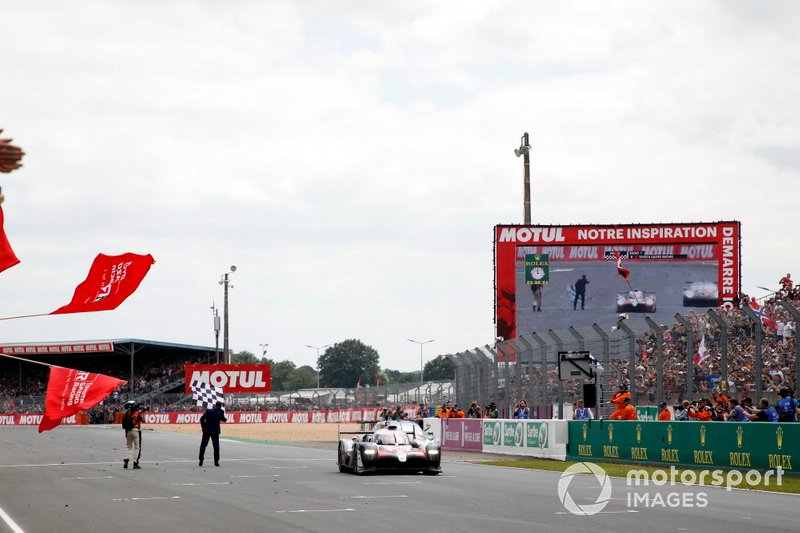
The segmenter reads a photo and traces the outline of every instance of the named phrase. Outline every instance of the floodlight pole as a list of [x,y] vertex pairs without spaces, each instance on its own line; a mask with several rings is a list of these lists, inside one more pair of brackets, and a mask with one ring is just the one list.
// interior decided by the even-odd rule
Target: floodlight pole
[[530,178],[530,148],[529,135],[526,131],[521,138],[521,144],[519,149],[515,149],[515,153],[518,157],[522,154],[524,163],[524,225],[531,225],[531,201]]
[[219,343],[220,325],[220,319],[218,309],[213,301],[211,307],[213,319],[213,323],[215,334],[215,354],[216,364],[220,363]]
[[410,339],[406,339],[413,343],[419,344],[420,348],[420,396],[422,399],[422,391],[424,379],[423,378],[424,367],[423,364],[423,345],[428,343],[435,342],[435,338],[427,341],[418,341]]
[[231,357],[229,349],[229,307],[228,303],[229,301],[228,296],[229,288],[233,287],[229,282],[229,274],[235,272],[238,268],[235,266],[231,266],[230,271],[223,274],[219,284],[224,286],[224,300],[223,323],[224,332],[223,333],[223,358],[227,364],[231,364]]
[[319,351],[330,346],[330,344],[318,347],[309,345],[305,345],[305,346],[316,350],[317,356],[316,364],[317,374],[317,389],[321,388],[320,387],[320,379],[319,356]]

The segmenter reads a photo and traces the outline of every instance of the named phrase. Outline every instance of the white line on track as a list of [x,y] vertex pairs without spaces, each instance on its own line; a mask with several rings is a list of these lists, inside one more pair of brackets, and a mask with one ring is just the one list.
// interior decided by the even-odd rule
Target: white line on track
[[365,485],[383,485],[404,484],[420,484],[423,482],[419,481],[405,481],[391,482],[387,482],[383,481],[385,482],[364,482]]
[[113,479],[113,476],[79,476],[77,477],[62,477],[61,480],[84,480],[105,479]]
[[[628,509],[627,510],[615,511],[600,511],[596,513],[592,513],[595,514],[614,514],[633,513],[637,513],[640,511],[636,510]],[[563,511],[565,512],[557,512],[554,514],[560,515],[564,515],[575,514],[569,512]]]
[[275,511],[277,513],[300,513],[323,512],[353,512],[356,510],[348,507],[343,509],[322,509],[310,510],[304,509],[287,511],[283,510]]
[[305,466],[272,466],[269,468],[276,469],[305,469],[309,467]]
[[364,496],[361,495],[357,496],[348,496],[340,497],[340,499],[370,499],[399,498],[407,498],[407,495],[370,495]]
[[280,477],[280,475],[278,474],[274,474],[272,475],[243,475],[229,476],[227,477],[234,478],[263,478]]
[[209,482],[187,483],[170,483],[171,486],[191,486],[214,485],[228,485],[232,483],[229,481],[222,482]]
[[0,516],[9,528],[15,533],[25,533],[8,514],[0,507]]
[[169,497],[165,496],[166,497],[144,497],[122,498],[116,498],[111,501],[121,501],[125,502],[132,501],[142,501],[159,500],[180,499],[180,496],[173,496]]

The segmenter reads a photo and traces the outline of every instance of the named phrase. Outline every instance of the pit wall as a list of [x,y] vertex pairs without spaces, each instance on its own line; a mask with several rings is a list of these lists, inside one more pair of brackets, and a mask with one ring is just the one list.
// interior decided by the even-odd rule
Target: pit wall
[[775,469],[779,466],[789,473],[798,473],[800,466],[800,423],[776,423],[754,422],[747,423],[686,421],[682,422],[592,420],[588,421],[569,421],[566,459],[573,461],[617,461],[621,462],[671,464],[701,468]]

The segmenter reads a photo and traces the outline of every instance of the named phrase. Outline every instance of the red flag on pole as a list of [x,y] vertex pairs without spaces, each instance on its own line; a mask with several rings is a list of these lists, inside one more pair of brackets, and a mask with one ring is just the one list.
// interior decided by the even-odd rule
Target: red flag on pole
[[619,275],[623,277],[627,282],[630,274],[629,270],[621,266],[621,256],[618,251],[614,251],[614,255],[616,259],[617,265],[617,270]]
[[19,263],[20,262],[13,251],[7,238],[3,228],[4,224],[4,216],[2,208],[0,206],[0,272],[1,272]]
[[76,289],[71,302],[49,314],[62,314],[111,310],[117,307],[135,291],[155,261],[151,255],[139,255],[131,253],[127,253],[117,256],[110,256],[103,254],[98,254],[93,263],[86,278]]
[[63,418],[72,416],[82,410],[91,409],[116,389],[127,382],[107,375],[90,373],[74,369],[52,366],[50,372],[46,395],[45,412],[38,429],[39,433],[52,429],[59,425]]

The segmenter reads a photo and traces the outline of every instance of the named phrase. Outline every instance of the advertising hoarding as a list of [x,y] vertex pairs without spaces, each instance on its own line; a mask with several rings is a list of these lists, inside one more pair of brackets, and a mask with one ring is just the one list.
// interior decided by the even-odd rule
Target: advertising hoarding
[[[703,308],[718,307],[730,308],[738,306],[741,282],[740,261],[740,224],[737,220],[711,223],[544,226],[499,225],[495,227],[495,315],[497,336],[512,340],[520,334],[600,324],[613,324],[620,313],[646,314],[656,320],[671,321],[676,313],[703,312]],[[619,252],[623,267],[631,271],[627,281],[617,273],[615,252]]]
[[204,382],[222,389],[225,394],[232,393],[248,393],[267,392],[271,391],[270,370],[270,364],[190,364],[185,366],[185,392],[190,395],[192,381]]

